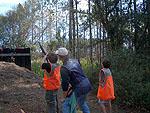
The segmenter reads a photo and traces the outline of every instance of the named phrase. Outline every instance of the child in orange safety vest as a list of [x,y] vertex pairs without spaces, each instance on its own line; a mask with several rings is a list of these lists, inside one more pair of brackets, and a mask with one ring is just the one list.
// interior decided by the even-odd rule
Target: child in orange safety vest
[[99,86],[97,94],[98,100],[99,98],[98,102],[100,105],[100,106],[102,113],[106,113],[105,103],[107,105],[108,109],[108,113],[111,113],[112,112],[111,103],[111,99],[115,99],[114,93],[114,89],[113,80],[110,69],[109,68],[111,64],[111,62],[107,60],[104,60],[102,63],[102,67],[104,68],[100,70],[99,77]]
[[[43,81],[43,86],[46,91],[45,98],[47,103],[48,113],[57,113],[55,112],[59,113],[58,104],[57,94],[58,92],[58,88],[60,88],[60,66],[58,62],[57,61],[58,59],[56,54],[52,53],[48,53],[48,55],[47,53],[41,61],[40,66],[43,68],[41,69],[45,69]],[[44,63],[47,58],[48,62],[46,63]]]

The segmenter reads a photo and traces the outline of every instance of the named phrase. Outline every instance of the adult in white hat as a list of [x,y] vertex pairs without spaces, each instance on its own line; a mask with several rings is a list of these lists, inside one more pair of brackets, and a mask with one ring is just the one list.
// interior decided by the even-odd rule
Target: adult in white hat
[[[84,113],[90,113],[90,111],[86,103],[86,98],[88,94],[89,91],[91,91],[91,86],[89,81],[85,74],[83,73],[82,68],[79,62],[75,59],[73,59],[69,58],[68,50],[66,48],[62,47],[57,50],[56,53],[58,55],[59,61],[60,59],[63,63],[60,70],[62,81],[62,86],[63,94],[62,103],[63,101],[62,108],[62,112],[65,113],[71,113],[71,105],[69,104],[71,97],[71,96],[73,93],[74,92],[76,99],[76,101],[79,106],[80,110]],[[71,88],[68,87],[71,85]]]

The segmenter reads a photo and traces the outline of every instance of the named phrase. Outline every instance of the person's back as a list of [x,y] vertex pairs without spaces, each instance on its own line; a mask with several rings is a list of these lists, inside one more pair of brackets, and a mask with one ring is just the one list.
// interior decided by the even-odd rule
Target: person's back
[[114,89],[113,80],[111,72],[109,68],[111,64],[110,61],[106,60],[104,60],[102,64],[103,68],[103,69],[100,70],[99,77],[99,86],[97,94],[98,99],[99,99],[98,103],[100,104],[101,109],[103,113],[106,113],[105,105],[103,104],[107,104],[108,108],[108,112],[111,113],[111,108],[112,110],[111,105],[111,99],[115,99],[114,93]]
[[48,63],[51,70],[49,73],[46,69],[44,73],[43,83],[43,87],[47,90],[58,90],[56,89],[60,88],[60,65],[57,63],[54,64],[53,62],[53,64],[49,63]]
[[91,87],[90,83],[88,79],[84,73],[80,64],[76,59],[70,59],[66,61],[65,65],[62,66],[68,69],[66,70],[69,70],[70,74],[69,75],[71,79],[70,82],[72,86],[74,91],[75,91],[76,96],[81,95],[82,95],[89,92],[90,90],[91,92]]
[[91,87],[90,83],[88,79],[83,72],[81,66],[78,61],[74,59],[70,59],[68,53],[68,52],[66,48],[59,48],[56,52],[56,54],[58,55],[59,61],[60,59],[63,63],[63,66],[61,68],[60,73],[61,71],[62,85],[63,95],[64,95],[62,99],[63,104],[62,105],[62,112],[65,113],[70,113],[71,111],[71,105],[68,103],[70,103],[71,95],[74,93],[70,93],[69,85],[70,87],[70,84],[72,88],[71,91],[74,92],[76,100],[77,104],[78,103],[80,110],[82,110],[83,113],[90,113],[90,111],[86,103],[86,98],[87,96],[89,91],[91,91]]
[[[58,89],[60,86],[60,66],[58,62],[57,64],[57,59],[58,59],[56,54],[52,53],[48,53],[50,54],[45,55],[43,59],[41,60],[41,64],[40,64],[43,70],[44,69],[45,69],[44,74],[43,83],[43,87],[44,87],[46,91],[45,98],[47,103],[48,113],[56,113],[56,112],[58,113],[59,112],[58,105],[58,101],[57,97]],[[48,62],[46,63],[43,62],[47,59],[48,59]]]

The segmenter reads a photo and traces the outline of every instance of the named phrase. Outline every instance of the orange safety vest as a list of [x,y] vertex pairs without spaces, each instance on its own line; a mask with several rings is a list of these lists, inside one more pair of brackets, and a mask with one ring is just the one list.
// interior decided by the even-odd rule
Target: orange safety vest
[[[102,68],[99,74],[99,87],[97,95],[98,99],[104,100],[115,99],[114,92],[114,88],[112,75],[110,74],[111,75],[106,75],[104,71]],[[104,73],[104,82],[102,83],[100,82],[101,78],[101,71],[103,71]]]
[[55,64],[50,64],[51,68],[51,72],[49,74],[45,69],[43,81],[44,83],[43,82],[43,87],[47,90],[57,90],[60,86],[60,66],[55,66]]

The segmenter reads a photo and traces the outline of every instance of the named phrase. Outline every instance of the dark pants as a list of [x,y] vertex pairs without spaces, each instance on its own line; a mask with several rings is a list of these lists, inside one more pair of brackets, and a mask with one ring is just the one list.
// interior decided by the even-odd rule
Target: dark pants
[[48,113],[59,113],[58,106],[57,96],[58,90],[46,90],[46,93],[45,98],[47,103]]

